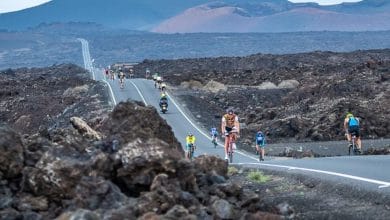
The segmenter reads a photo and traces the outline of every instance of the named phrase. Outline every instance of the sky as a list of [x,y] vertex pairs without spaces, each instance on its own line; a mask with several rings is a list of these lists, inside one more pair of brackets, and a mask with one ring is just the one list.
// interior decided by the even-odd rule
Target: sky
[[290,0],[288,1],[296,3],[301,2],[315,2],[321,5],[330,5],[339,4],[343,2],[358,2],[362,0]]
[[21,10],[27,8],[33,7],[50,1],[51,0],[0,0],[0,13],[10,12],[15,11]]
[[[16,11],[32,7],[51,1],[52,0],[0,0],[0,13],[2,13]],[[316,2],[322,5],[327,5],[338,4],[344,2],[357,2],[362,0],[290,0],[288,1],[295,2]]]

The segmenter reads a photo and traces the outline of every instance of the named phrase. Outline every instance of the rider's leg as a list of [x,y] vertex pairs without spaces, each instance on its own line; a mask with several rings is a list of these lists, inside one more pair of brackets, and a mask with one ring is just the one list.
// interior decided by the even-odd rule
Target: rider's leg
[[362,146],[361,139],[360,137],[356,137],[356,141],[357,147],[359,150],[362,150]]
[[229,140],[229,136],[225,136],[225,142],[224,146],[225,150],[225,159],[227,159],[228,155],[228,148]]
[[347,135],[346,135],[349,146],[352,146],[352,137],[350,132],[348,132]]
[[188,160],[189,158],[189,154],[190,152],[189,151],[190,147],[189,149],[189,144],[186,144],[186,148],[185,155]]
[[260,147],[261,153],[261,157],[263,161],[264,159],[264,155],[265,153],[264,146],[262,146]]

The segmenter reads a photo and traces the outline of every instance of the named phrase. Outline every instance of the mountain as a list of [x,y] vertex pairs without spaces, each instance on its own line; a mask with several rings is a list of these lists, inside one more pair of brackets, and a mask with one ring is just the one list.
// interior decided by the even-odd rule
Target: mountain
[[286,0],[213,0],[142,0],[114,0],[110,1],[100,0],[54,0],[45,4],[24,10],[15,12],[0,14],[0,29],[13,30],[18,30],[36,26],[42,23],[71,22],[91,22],[114,28],[122,28],[136,30],[145,30],[162,33],[189,32],[273,32],[318,31],[326,30],[333,31],[361,31],[390,30],[390,0],[365,0],[355,3],[346,3],[328,6],[322,6],[315,3],[293,3]]
[[140,30],[146,30],[159,23],[163,20],[176,15],[186,9],[197,5],[206,3],[212,1],[204,0],[166,0],[162,1],[156,0],[112,0],[108,1],[104,0],[54,0],[45,4],[20,11],[0,14],[0,29],[14,30],[18,30],[39,25],[41,23],[64,22],[93,22],[112,27]]
[[250,2],[241,2],[237,3],[225,1],[205,4],[187,9],[182,13],[174,17],[167,19],[158,26],[152,29],[152,31],[162,33],[215,32],[285,32],[308,31],[367,31],[390,30],[390,1],[384,0],[366,0],[356,3],[345,3],[337,5],[327,6],[323,6],[313,3],[302,3],[296,4],[283,0],[271,1],[273,0],[265,0],[258,3],[254,1]]

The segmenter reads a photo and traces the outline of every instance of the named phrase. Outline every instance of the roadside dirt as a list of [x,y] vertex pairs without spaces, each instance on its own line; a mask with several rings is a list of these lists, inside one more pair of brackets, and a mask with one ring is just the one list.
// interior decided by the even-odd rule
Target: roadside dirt
[[[230,177],[229,181],[239,184],[245,189],[256,193],[261,199],[261,206],[278,207],[278,211],[285,214],[286,219],[383,219],[387,219],[390,214],[390,196],[366,191],[336,182],[327,182],[301,175],[293,174],[288,174],[280,172],[267,170],[250,169],[236,166],[235,169],[229,168],[230,173]],[[251,173],[256,173],[260,171],[263,173],[262,177],[266,177],[270,180],[263,182],[256,182],[247,176]]]

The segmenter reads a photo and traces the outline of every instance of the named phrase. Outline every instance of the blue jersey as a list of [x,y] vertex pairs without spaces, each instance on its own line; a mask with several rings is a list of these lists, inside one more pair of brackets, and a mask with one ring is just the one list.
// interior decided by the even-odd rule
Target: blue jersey
[[265,137],[263,133],[257,132],[256,135],[255,140],[257,145],[261,145],[261,146],[265,145]]
[[218,132],[216,128],[211,128],[211,135],[213,136],[217,136],[218,134]]
[[348,126],[351,128],[352,127],[359,127],[359,120],[358,119],[354,117],[350,117],[348,122]]

